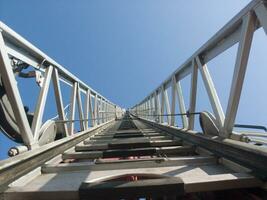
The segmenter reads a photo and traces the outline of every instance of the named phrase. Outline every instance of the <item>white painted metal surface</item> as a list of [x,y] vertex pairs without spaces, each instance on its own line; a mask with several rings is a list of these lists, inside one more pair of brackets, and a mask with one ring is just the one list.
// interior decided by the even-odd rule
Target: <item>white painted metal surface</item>
[[[174,126],[177,119],[177,115],[181,114],[182,126],[190,130],[194,130],[195,124],[194,120],[195,116],[197,99],[198,75],[198,71],[200,72],[205,88],[208,95],[211,106],[216,119],[216,124],[220,131],[220,136],[225,137],[230,137],[234,134],[233,129],[240,99],[246,70],[247,63],[249,56],[253,34],[258,28],[263,27],[263,28],[267,34],[267,10],[266,1],[256,0],[252,1],[229,22],[201,47],[183,64],[160,85],[139,103],[132,107],[131,112],[138,116],[148,119],[152,119],[156,120],[158,115],[160,123],[167,123],[172,126]],[[231,89],[226,112],[225,114],[223,110],[213,82],[212,77],[208,70],[207,63],[237,43],[239,45],[235,63]],[[191,75],[191,82],[189,107],[185,108],[182,92],[186,88],[182,88],[180,82],[189,75]],[[162,94],[160,99],[156,103],[161,106],[160,112],[158,112],[158,106],[151,108],[155,116],[152,118],[143,111],[144,110],[143,106],[154,96],[160,93]],[[179,106],[179,113],[176,113],[176,91],[177,91]],[[172,98],[171,109],[168,100],[168,95]],[[167,93],[169,87],[172,87],[170,94],[165,94]]]
[[[63,133],[66,136],[74,134],[74,123],[78,120],[80,123],[80,130],[76,130],[76,132],[86,130],[92,125],[100,124],[113,119],[117,116],[122,116],[122,109],[114,104],[103,96],[95,91],[64,68],[34,46],[7,26],[0,21],[0,73],[6,92],[14,113],[15,119],[24,143],[29,149],[31,149],[38,146],[38,141],[41,128],[45,122],[43,122],[44,112],[46,108],[46,100],[50,88],[50,84],[53,84],[55,99],[58,115],[58,124],[61,124]],[[38,99],[36,105],[32,125],[29,124],[24,108],[19,88],[17,87],[16,74],[12,72],[16,66],[10,64],[13,59],[19,62],[32,67],[44,76],[44,82],[39,86],[41,86]],[[70,99],[63,99],[63,97],[60,84],[66,84],[72,87],[72,94]],[[67,118],[64,112],[64,103],[69,103],[70,100],[70,112]],[[82,93],[87,96],[84,103],[81,97]],[[94,110],[92,107],[92,98],[95,98],[95,105]],[[76,106],[79,114],[77,119],[75,120]],[[99,112],[100,107],[102,111],[101,116]],[[85,105],[85,109],[83,109],[83,105]]]

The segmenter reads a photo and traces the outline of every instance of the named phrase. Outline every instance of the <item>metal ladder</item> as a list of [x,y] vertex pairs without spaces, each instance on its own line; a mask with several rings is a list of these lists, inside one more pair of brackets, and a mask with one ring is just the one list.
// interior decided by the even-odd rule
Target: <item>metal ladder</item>
[[206,192],[242,188],[252,188],[261,186],[262,182],[250,174],[250,170],[226,159],[218,157],[212,153],[208,151],[186,142],[171,133],[145,123],[130,115],[127,115],[99,131],[96,132],[77,144],[63,152],[60,156],[55,157],[31,172],[27,175],[13,182],[3,195],[4,199],[98,199],[175,199],[185,195],[189,195],[198,192]]
[[[266,140],[256,139],[253,143],[249,142],[250,136],[262,138],[266,133],[244,133],[234,131],[235,120],[241,95],[249,53],[254,32],[261,27],[267,34],[267,0],[253,0],[161,84],[139,103],[127,111],[109,100],[80,80],[74,75],[0,21],[0,128],[10,138],[22,144],[13,148],[11,153],[13,157],[0,161],[0,199],[127,199],[144,199],[148,200],[171,199],[192,199],[245,198],[266,198],[267,158]],[[238,44],[238,48],[232,84],[226,112],[222,109],[207,63],[235,44]],[[16,77],[35,78],[40,90],[34,113],[29,113],[22,99],[21,93],[26,92],[19,89]],[[198,76],[202,78],[213,112],[196,111]],[[58,117],[43,122],[50,83],[53,87]],[[180,81],[189,75],[191,79],[189,106],[187,110]],[[67,100],[62,97],[61,84],[71,86],[70,111],[67,117],[63,105]],[[199,114],[202,132],[195,131],[195,114]],[[177,127],[177,117],[181,117],[182,127]],[[75,122],[79,123],[80,127],[75,129]],[[77,109],[79,119],[74,118]],[[175,113],[178,105],[180,113]],[[250,126],[238,125],[243,128]],[[27,68],[32,68],[28,73]]]

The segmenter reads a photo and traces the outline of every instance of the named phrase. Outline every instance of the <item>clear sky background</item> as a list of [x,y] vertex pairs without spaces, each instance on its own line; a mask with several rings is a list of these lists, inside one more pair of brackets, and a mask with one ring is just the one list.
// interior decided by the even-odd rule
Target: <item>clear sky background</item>
[[[146,95],[154,89],[202,45],[247,4],[250,0],[226,0],[222,1],[206,0],[142,0],[129,1],[125,0],[37,0],[0,0],[0,20],[9,26],[93,88],[115,103],[126,108],[130,107],[142,100]],[[237,119],[237,123],[243,123],[267,125],[265,120],[266,108],[265,104],[266,94],[265,83],[267,71],[265,66],[267,62],[266,53],[267,40],[263,30],[258,30],[255,35],[244,88]],[[207,64],[214,79],[224,111],[226,109],[237,46],[235,46]],[[197,111],[210,110],[210,106],[201,79],[198,94]],[[0,135],[0,159],[6,157],[6,150],[14,144]],[[187,106],[189,93],[189,78],[186,78],[182,83]],[[28,89],[29,95],[24,95],[23,100],[32,102],[32,90]],[[56,115],[56,111],[48,106],[51,116]]]

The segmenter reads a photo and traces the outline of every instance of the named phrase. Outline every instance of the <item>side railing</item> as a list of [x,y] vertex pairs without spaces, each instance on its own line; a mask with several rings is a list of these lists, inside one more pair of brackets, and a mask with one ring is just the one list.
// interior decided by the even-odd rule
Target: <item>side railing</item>
[[[176,117],[181,117],[183,129],[194,130],[194,121],[195,115],[200,113],[196,112],[197,93],[198,83],[198,75],[202,78],[214,116],[214,122],[218,130],[218,134],[226,139],[232,135],[238,108],[245,75],[253,36],[253,34],[258,28],[262,27],[267,35],[267,1],[259,0],[255,0],[251,2],[200,48],[184,63],[161,84],[139,103],[131,108],[131,111],[134,115],[160,123],[166,123],[170,126],[175,126]],[[235,61],[234,72],[226,112],[223,111],[219,98],[210,73],[208,69],[207,63],[231,47],[236,44],[239,44]],[[188,110],[186,109],[181,82],[186,76],[191,76],[190,99]],[[179,108],[180,113],[175,113],[177,104]]]
[[[88,130],[89,128],[106,122],[122,115],[123,110],[103,96],[91,88],[59,64],[0,21],[0,59],[1,99],[0,112],[2,116],[0,120],[1,124],[1,130],[16,141],[19,141],[29,149],[32,149],[40,145],[40,138],[43,137],[47,140],[52,141],[56,138],[56,135],[52,135],[51,131],[46,131],[52,126],[43,127],[46,122],[43,122],[47,99],[51,84],[54,91],[55,101],[57,112],[57,118],[52,120],[56,128],[61,131],[62,137],[68,137],[74,135],[74,123],[79,120],[80,126],[80,131]],[[33,116],[28,114],[21,96],[21,91],[17,85],[17,76],[25,78],[34,77],[40,89]],[[61,84],[65,84],[71,87],[72,91],[70,99],[64,99],[62,93]],[[69,111],[67,115],[64,110],[64,102],[69,105]],[[79,119],[75,119],[76,109],[79,114]],[[33,69],[31,72],[27,71],[29,67]],[[81,95],[85,95],[84,101]]]

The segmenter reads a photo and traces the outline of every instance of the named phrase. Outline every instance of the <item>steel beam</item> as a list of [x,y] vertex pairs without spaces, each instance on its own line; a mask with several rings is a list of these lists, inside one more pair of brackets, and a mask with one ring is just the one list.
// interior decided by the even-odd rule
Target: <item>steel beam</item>
[[[56,68],[55,68],[52,75],[54,90],[55,98],[57,106],[58,115],[58,119],[64,121],[66,120],[63,103],[62,95],[61,90],[59,79],[58,72]],[[63,127],[63,133],[67,136],[69,135],[68,132],[67,124],[65,123],[64,122],[61,126]]]
[[28,146],[28,148],[32,148],[36,145],[36,141],[34,141],[34,138],[26,115],[22,101],[17,85],[16,79],[15,79],[7,52],[5,48],[5,44],[2,33],[0,30],[0,71],[2,80],[8,96],[10,102],[13,109],[14,115],[22,137],[23,139],[24,144]]
[[32,131],[34,136],[34,140],[37,141],[38,141],[39,137],[39,131],[41,127],[42,123],[43,113],[44,115],[44,110],[48,93],[49,88],[52,74],[53,70],[53,68],[54,67],[50,66],[46,69],[45,79],[39,95],[38,99],[34,113],[34,116],[32,124]]
[[216,118],[216,123],[220,130],[222,129],[224,122],[224,118],[225,118],[223,110],[218,96],[212,79],[210,74],[208,70],[208,68],[206,64],[203,65],[200,60],[198,56],[196,59],[196,62],[201,73],[202,77],[211,105]]
[[228,137],[232,132],[236,116],[239,103],[242,89],[246,71],[249,53],[250,52],[251,44],[255,27],[256,20],[254,14],[252,13],[248,13],[243,19],[241,34],[241,38],[239,44],[238,49],[235,66],[230,93],[228,103],[224,127],[224,131],[223,136]]
[[[194,58],[191,63],[191,71],[192,69],[191,76],[191,81],[190,96],[189,109],[189,113],[194,113],[195,111],[196,104],[197,88],[198,70],[197,64]],[[193,130],[194,128],[194,122],[195,116],[193,115],[189,115],[189,121],[188,128],[189,130]]]
[[77,96],[77,87],[78,83],[76,82],[73,83],[71,98],[70,112],[70,116],[69,120],[72,120],[69,123],[69,134],[72,135],[73,135],[74,131],[74,123],[73,121],[75,117],[76,100]]

